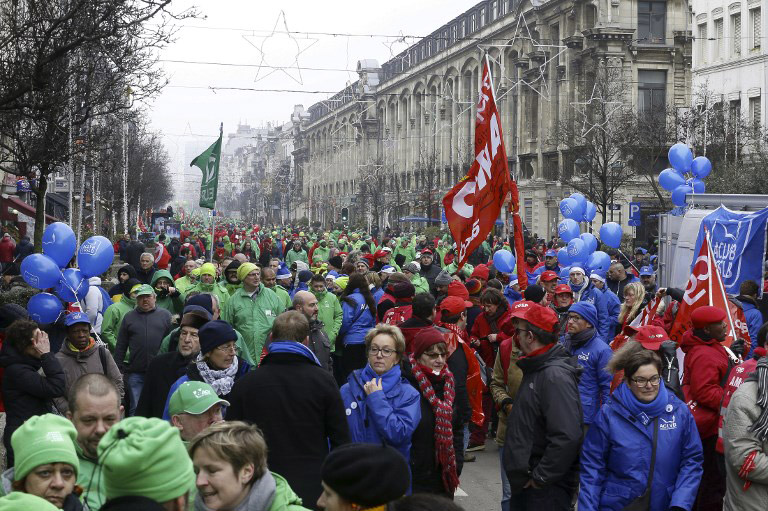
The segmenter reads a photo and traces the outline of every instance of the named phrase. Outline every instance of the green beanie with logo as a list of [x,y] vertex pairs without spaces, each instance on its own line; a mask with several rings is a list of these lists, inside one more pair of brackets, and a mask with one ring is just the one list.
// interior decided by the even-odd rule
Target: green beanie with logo
[[17,511],[21,510],[28,511],[59,511],[56,506],[44,499],[30,494],[14,491],[5,496],[0,499],[0,511]]
[[106,499],[112,499],[124,496],[144,496],[159,503],[163,503],[184,495],[194,487],[195,479],[192,462],[181,439],[179,430],[173,427],[166,421],[156,418],[130,417],[118,423],[109,430],[101,440],[98,447],[98,457],[103,466],[103,476]]
[[30,417],[12,434],[11,443],[15,456],[14,481],[22,480],[35,468],[42,465],[52,463],[66,463],[72,466],[77,474],[79,470],[79,462],[75,448],[77,433],[71,422],[63,417],[51,414]]

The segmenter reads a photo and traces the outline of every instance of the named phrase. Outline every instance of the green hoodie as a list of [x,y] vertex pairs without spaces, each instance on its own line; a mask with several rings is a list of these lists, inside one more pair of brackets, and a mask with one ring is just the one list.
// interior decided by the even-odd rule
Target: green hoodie
[[108,346],[111,352],[114,353],[117,337],[123,317],[129,312],[135,308],[136,304],[135,299],[123,295],[120,301],[114,303],[107,308],[104,314],[101,329],[101,338]]
[[236,291],[234,295],[230,298],[222,309],[221,319],[230,323],[235,329],[241,333],[245,342],[245,347],[252,360],[260,360],[262,350],[275,318],[284,311],[284,307],[275,292],[260,283],[258,293],[253,297],[242,288]]
[[285,262],[288,267],[290,267],[294,261],[302,261],[309,264],[307,253],[303,248],[299,251],[297,251],[292,247],[288,252],[285,257]]
[[224,248],[226,249],[228,254],[231,254],[233,250],[233,245],[230,241],[229,237],[225,235],[226,236],[223,236],[221,240],[224,244]]
[[[445,271],[452,275],[457,272],[458,265],[455,258],[453,262],[444,268]],[[467,278],[471,275],[474,269],[474,266],[466,262],[462,268],[461,272],[464,273]]]
[[192,287],[195,283],[190,282],[189,277],[185,275],[185,276],[181,277],[174,282],[174,286],[180,293],[185,294],[188,289]]
[[272,472],[276,484],[275,495],[271,505],[270,506],[269,511],[309,511],[308,509],[302,506],[303,503],[301,499],[291,488],[286,479],[276,473]]
[[184,306],[184,301],[181,292],[177,288],[178,293],[174,296],[167,295],[162,297],[159,296],[158,290],[155,286],[157,280],[164,277],[170,281],[175,288],[173,279],[169,271],[160,269],[155,272],[151,280],[151,286],[155,288],[155,292],[158,293],[156,301],[156,307],[166,309],[173,315],[177,315],[181,314]]
[[313,254],[313,259],[316,257],[320,257],[322,263],[323,262],[327,262],[329,258],[330,248],[327,247],[327,245],[324,249],[322,246],[319,246],[314,249]]
[[[101,469],[96,469],[97,464],[96,460],[86,457],[79,444],[76,442],[75,447],[78,457],[80,465],[76,484],[83,488],[83,493],[80,499],[87,504],[88,508],[92,511],[99,511],[106,500],[106,492],[103,483],[103,473]],[[97,474],[97,480],[94,481],[94,474]]]
[[335,341],[342,324],[343,311],[338,299],[334,294],[324,291],[317,293],[313,292],[318,301],[318,320],[323,323],[323,330],[327,335],[331,344],[331,352],[335,351]]
[[411,243],[405,248],[401,246],[401,241],[398,242],[392,254],[391,259],[394,262],[397,255],[402,254],[405,258],[405,264],[416,260],[416,254],[412,244]]
[[415,294],[422,293],[429,293],[429,285],[427,279],[419,275],[414,275],[411,279],[411,283],[412,283],[415,289]]
[[206,293],[216,295],[219,300],[219,305],[222,309],[230,297],[228,292],[220,282],[215,282],[212,284],[206,284],[199,280],[195,285],[189,288],[185,291],[185,295],[195,291],[202,293]]
[[272,289],[280,300],[285,310],[290,310],[292,307],[292,300],[289,293],[285,288],[278,284],[276,284]]

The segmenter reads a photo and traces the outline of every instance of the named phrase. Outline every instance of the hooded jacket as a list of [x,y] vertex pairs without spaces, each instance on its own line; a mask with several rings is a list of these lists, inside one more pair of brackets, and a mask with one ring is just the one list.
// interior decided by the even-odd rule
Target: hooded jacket
[[72,387],[79,377],[85,374],[94,373],[104,374],[115,384],[122,398],[124,391],[123,378],[111,354],[105,346],[96,343],[82,351],[78,351],[66,340],[59,351],[55,356],[61,366],[66,378],[65,392],[62,397],[55,400],[58,411],[64,414],[68,409],[67,398]]
[[113,303],[110,298],[107,302],[105,292],[101,287],[102,280],[96,276],[88,279],[89,288],[84,300],[85,311],[87,315],[93,331],[99,335],[101,331],[101,326],[103,319],[103,315],[101,311]]
[[582,439],[582,410],[578,392],[578,381],[581,370],[574,358],[570,356],[563,346],[554,343],[546,352],[531,356],[522,357],[516,362],[524,374],[513,406],[514,412],[507,419],[507,434],[502,456],[503,467],[507,474],[513,494],[521,491],[528,480],[532,479],[542,486],[563,482],[576,488],[580,450]]
[[428,281],[420,274],[414,274],[411,278],[411,282],[415,289],[415,294],[422,293],[430,293],[430,285]]
[[182,313],[184,305],[183,297],[177,288],[173,293],[166,293],[162,296],[155,286],[158,280],[163,277],[169,280],[171,284],[171,287],[174,287],[174,281],[169,271],[165,270],[157,270],[152,277],[151,284],[157,294],[156,305],[159,308],[166,309],[173,315],[178,315]]
[[[269,471],[270,477],[263,477],[254,482],[246,499],[237,507],[237,511],[310,511],[302,505],[302,500],[292,489],[284,477]],[[197,491],[194,502],[194,511],[209,511]]]
[[585,283],[580,287],[575,286],[569,282],[569,285],[574,294],[574,303],[581,302],[585,302],[592,303],[597,310],[598,316],[598,325],[594,325],[602,339],[613,339],[614,318],[609,316],[605,299],[602,291],[596,288],[589,280],[585,279]]
[[[643,494],[647,486],[653,438],[653,420],[646,426],[634,416],[623,402],[621,397],[627,393],[614,392],[611,402],[605,404],[597,415],[586,436],[581,455],[581,482],[578,506],[579,511],[620,511],[634,499]],[[703,453],[695,423],[685,404],[675,397],[672,392],[666,392],[666,405],[659,417],[656,456],[650,498],[650,511],[665,511],[674,507],[692,510],[702,473]]]
[[748,296],[738,295],[737,299],[740,303],[746,319],[749,334],[751,341],[751,345],[748,353],[745,359],[753,358],[752,357],[754,350],[757,346],[758,333],[763,323],[763,317],[754,299]]
[[212,284],[205,284],[199,279],[195,284],[187,288],[184,292],[185,296],[192,292],[206,293],[215,295],[219,301],[219,305],[222,310],[231,297],[225,287],[219,282],[214,281]]
[[136,300],[123,294],[121,300],[108,307],[103,318],[101,328],[101,338],[108,346],[110,350],[114,353],[118,334],[122,320],[126,314],[134,309],[136,305]]
[[258,293],[253,297],[242,288],[236,291],[222,309],[221,318],[229,323],[242,335],[251,360],[257,361],[261,360],[261,354],[268,334],[276,317],[285,309],[275,293],[260,283]]
[[301,250],[297,251],[292,248],[285,254],[285,261],[289,268],[293,262],[300,261],[309,264],[307,253],[303,248]]
[[563,340],[563,344],[569,351],[571,355],[575,356],[582,371],[578,386],[583,412],[584,423],[588,425],[593,422],[601,406],[609,400],[612,375],[605,369],[613,354],[612,350],[603,340],[593,327],[591,337],[585,341],[580,342],[573,338],[571,334],[566,334]]
[[[167,310],[155,307],[152,311],[144,312],[137,308],[125,315],[121,323],[117,339],[114,358],[118,366],[123,368],[123,372],[136,373],[145,373],[151,360],[157,353],[163,338],[171,331],[171,315]],[[129,353],[128,362],[124,362],[127,353]]]
[[137,278],[135,269],[131,265],[127,264],[118,269],[117,273],[118,279],[118,283],[110,288],[109,293],[110,297],[113,297],[113,301],[120,301],[114,299],[115,296],[123,293],[124,289],[119,281],[119,274],[123,273],[127,274],[129,279],[132,278]]
[[720,405],[724,394],[724,389],[721,385],[727,374],[729,363],[727,353],[721,344],[715,339],[709,339],[705,340],[697,336],[693,330],[688,330],[683,335],[680,347],[685,354],[682,387],[685,398],[690,404],[701,438],[705,439],[717,434],[717,429]]
[[327,291],[323,291],[319,293],[314,293],[318,301],[318,320],[322,322],[324,326],[324,330],[330,340],[332,352],[335,346],[335,340],[342,325],[343,315],[343,311],[340,303],[338,299],[334,294]]
[[343,335],[343,340],[344,346],[352,344],[360,345],[364,343],[365,336],[369,330],[375,326],[376,321],[372,313],[375,315],[375,311],[370,311],[364,297],[357,289],[356,291],[347,296],[355,302],[354,307],[345,301],[341,301],[342,313],[342,325],[338,335]]

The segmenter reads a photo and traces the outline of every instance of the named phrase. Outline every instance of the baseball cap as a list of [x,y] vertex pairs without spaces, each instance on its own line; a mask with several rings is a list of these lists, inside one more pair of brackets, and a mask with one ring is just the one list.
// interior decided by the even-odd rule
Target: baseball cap
[[557,315],[551,308],[542,306],[534,303],[527,311],[524,318],[530,324],[548,332],[555,332],[560,323]]
[[151,286],[147,284],[142,284],[136,291],[136,296],[155,295],[155,291],[154,290]]
[[67,315],[65,319],[65,326],[69,327],[75,324],[82,323],[91,324],[86,313],[77,311],[79,312],[73,312]]
[[710,324],[725,320],[726,318],[726,313],[720,308],[712,306],[700,306],[691,313],[691,319],[694,328],[703,328]]
[[467,301],[457,296],[448,296],[440,302],[439,308],[442,312],[442,310],[448,311],[449,315],[455,316],[463,312],[468,308],[473,306],[472,302]]
[[431,250],[426,248],[425,249],[421,251],[421,256],[427,255],[431,255],[430,256],[433,254]]
[[177,415],[182,413],[186,413],[194,415],[199,415],[207,411],[218,403],[228,407],[230,403],[220,398],[216,393],[212,386],[206,383],[197,381],[186,381],[179,386],[174,392],[170,398],[168,410],[169,415]]
[[524,319],[527,312],[532,306],[536,305],[535,302],[530,301],[526,300],[522,300],[514,303],[511,307],[511,318]]
[[573,292],[569,285],[565,284],[560,284],[556,286],[554,293],[555,295],[558,294],[567,293],[572,295],[574,293]]
[[385,273],[390,274],[395,272],[395,268],[389,265],[384,265],[379,271],[379,273]]
[[665,330],[661,327],[652,325],[646,325],[639,327],[634,335],[634,340],[638,342],[646,349],[654,351],[658,350],[664,341],[670,340],[669,336]]
[[639,275],[640,273],[640,276],[651,276],[655,275],[655,273],[652,266],[645,266],[640,269]]
[[647,250],[645,248],[641,247],[637,247],[634,252],[636,254],[641,254],[645,255],[647,252]]
[[556,272],[549,270],[547,270],[542,273],[540,277],[540,280],[544,282],[558,279],[558,276]]
[[554,249],[550,249],[545,252],[545,257],[557,257],[557,253]]

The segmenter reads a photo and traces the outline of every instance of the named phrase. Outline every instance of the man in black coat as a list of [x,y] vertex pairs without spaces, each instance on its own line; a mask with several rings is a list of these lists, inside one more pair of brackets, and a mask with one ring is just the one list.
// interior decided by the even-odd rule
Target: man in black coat
[[330,450],[350,441],[344,406],[334,378],[322,367],[306,344],[309,333],[309,324],[305,316],[297,311],[288,311],[275,318],[272,330],[272,341],[259,368],[238,380],[229,397],[230,406],[226,414],[226,420],[242,420],[254,423],[261,429],[268,446],[268,467],[283,476],[308,507],[313,507],[321,492],[321,466]]
[[135,268],[139,268],[140,264],[140,258],[141,254],[145,252],[145,245],[141,242],[136,239],[132,239],[128,244],[125,250],[125,258],[127,263],[132,265]]
[[435,281],[441,270],[440,264],[434,264],[434,257],[433,252],[429,249],[425,249],[421,252],[420,263],[420,275],[426,279],[429,285],[430,292],[433,296],[437,297],[437,289]]
[[521,350],[525,355],[517,363],[524,375],[513,405],[513,413],[508,416],[506,437],[502,457],[503,466],[509,479],[512,494],[511,507],[517,509],[538,509],[570,511],[572,499],[577,488],[579,457],[583,434],[583,420],[578,388],[580,369],[576,361],[557,340],[558,316],[551,308],[533,305],[527,312],[517,331]]

